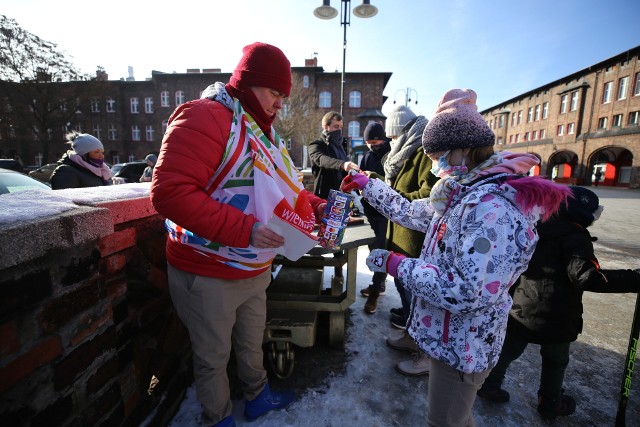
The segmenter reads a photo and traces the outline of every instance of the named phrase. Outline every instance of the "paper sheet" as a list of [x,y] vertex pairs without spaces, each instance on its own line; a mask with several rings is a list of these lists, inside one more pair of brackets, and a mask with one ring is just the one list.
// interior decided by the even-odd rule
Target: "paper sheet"
[[296,261],[300,258],[318,243],[316,236],[303,232],[286,222],[273,215],[266,225],[269,229],[281,235],[285,240],[285,245],[278,248],[275,251],[292,261]]

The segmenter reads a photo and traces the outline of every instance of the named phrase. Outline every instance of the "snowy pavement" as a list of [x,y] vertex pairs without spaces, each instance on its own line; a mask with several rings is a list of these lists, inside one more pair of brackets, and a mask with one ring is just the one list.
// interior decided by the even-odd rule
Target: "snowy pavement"
[[[380,298],[379,310],[373,315],[366,315],[362,309],[365,299],[359,296],[349,310],[345,351],[324,349],[316,342],[317,360],[311,361],[319,372],[328,372],[320,383],[311,379],[309,388],[292,386],[300,393],[298,399],[286,410],[274,411],[251,423],[247,422],[242,414],[245,405],[241,399],[233,401],[235,418],[237,426],[268,427],[415,426],[426,426],[428,377],[411,378],[402,376],[395,371],[394,364],[409,357],[386,346],[384,337],[398,332],[389,324],[389,308],[400,306],[399,297],[392,282],[388,279],[386,295]],[[521,427],[526,426],[605,426],[614,425],[627,345],[635,303],[635,294],[597,294],[585,293],[584,332],[571,347],[571,360],[565,378],[565,391],[577,400],[577,411],[569,417],[559,417],[553,422],[543,422],[536,410],[540,365],[539,346],[530,345],[521,358],[511,365],[503,386],[511,393],[511,401],[505,404],[497,404],[476,399],[473,412],[477,426]],[[603,268],[638,268],[638,252],[630,254],[596,244],[596,252]],[[200,408],[191,386],[181,407],[169,425],[173,427],[199,427]],[[627,411],[627,426],[640,425],[640,373],[634,379]],[[358,256],[358,291],[370,283],[371,274],[365,264],[367,249],[360,249]],[[345,365],[339,370],[323,366],[327,352],[339,352]],[[309,370],[296,366],[289,380],[294,385],[304,384]],[[307,351],[296,364],[309,366],[307,358],[314,358],[314,351]],[[325,288],[332,273],[328,270],[325,274]],[[287,380],[281,380],[276,386],[287,385]]]

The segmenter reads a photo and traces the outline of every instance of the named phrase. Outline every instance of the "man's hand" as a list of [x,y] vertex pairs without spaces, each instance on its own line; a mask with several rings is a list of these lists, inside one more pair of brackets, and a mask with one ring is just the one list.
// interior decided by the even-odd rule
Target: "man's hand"
[[283,246],[285,242],[283,237],[269,229],[263,224],[257,221],[253,226],[251,234],[250,243],[253,246],[257,248],[275,248]]
[[360,169],[357,164],[354,163],[350,161],[344,162],[343,169],[347,172],[354,170],[358,172],[360,172]]
[[366,185],[370,179],[366,175],[362,173],[352,172],[345,177],[342,182],[340,187],[340,191],[348,193],[356,189],[362,190]]

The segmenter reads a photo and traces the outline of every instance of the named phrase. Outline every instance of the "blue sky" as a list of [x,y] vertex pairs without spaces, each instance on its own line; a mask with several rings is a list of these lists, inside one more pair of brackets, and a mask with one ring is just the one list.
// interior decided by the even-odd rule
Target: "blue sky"
[[[539,0],[532,2],[516,0],[370,0],[380,10],[375,17],[365,20],[351,15],[351,24],[347,29],[347,71],[392,72],[392,76],[384,92],[389,99],[382,108],[386,115],[391,109],[393,100],[404,104],[404,91],[409,87],[419,104],[410,103],[413,110],[430,118],[440,98],[448,89],[466,87],[477,91],[480,110],[484,109],[599,62],[640,44],[640,0]],[[184,72],[188,68],[221,68],[223,72],[231,72],[240,58],[242,46],[256,41],[271,43],[281,48],[294,66],[300,66],[316,52],[319,65],[332,72],[341,70],[343,30],[339,17],[326,21],[314,17],[313,10],[322,4],[321,0],[187,0],[180,1],[114,0],[99,3],[76,0],[4,0],[1,13],[18,21],[21,27],[59,46],[82,71],[93,73],[98,65],[105,67],[111,79],[127,77],[127,67],[132,65],[137,81],[151,76],[151,70]],[[331,5],[340,11],[341,1],[332,0]],[[362,1],[352,0],[352,9]]]

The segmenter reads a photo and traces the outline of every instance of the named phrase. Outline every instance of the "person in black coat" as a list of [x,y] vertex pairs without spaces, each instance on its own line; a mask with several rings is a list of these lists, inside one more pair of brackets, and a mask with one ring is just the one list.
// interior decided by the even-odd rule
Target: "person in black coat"
[[513,300],[509,316],[505,342],[498,362],[478,392],[478,396],[497,402],[509,401],[509,393],[500,388],[509,364],[521,355],[530,342],[541,345],[542,366],[538,399],[538,412],[546,419],[569,415],[575,411],[576,402],[572,397],[563,394],[563,379],[569,360],[570,343],[576,340],[583,327],[582,314],[583,310],[582,297],[584,291],[607,293],[640,292],[640,270],[615,270],[601,269],[595,256],[591,236],[586,228],[598,219],[603,209],[596,194],[584,187],[570,186],[573,196],[562,206],[559,215],[537,227],[540,238],[528,268],[510,290]]
[[314,178],[314,194],[323,199],[327,199],[331,189],[338,190],[343,179],[351,169],[359,170],[357,165],[349,160],[343,142],[342,130],[343,126],[343,120],[341,115],[337,112],[329,112],[323,116],[322,123],[323,131],[320,139],[314,141],[309,144],[309,154],[312,164],[312,174]]
[[72,149],[66,152],[58,162],[58,165],[50,177],[50,184],[53,190],[59,189],[92,187],[108,185],[110,182],[110,170],[104,162],[104,149],[103,145],[99,139],[89,134],[74,132],[68,133],[66,137]]
[[[369,149],[364,155],[360,162],[359,168],[366,173],[373,172],[383,180],[385,174],[383,164],[385,158],[389,153],[391,148],[389,140],[386,136],[383,126],[380,123],[372,122],[366,126],[363,136],[366,144]],[[388,220],[385,216],[380,213],[367,202],[363,198],[362,203],[364,213],[375,235],[375,240],[369,246],[369,250],[378,249],[385,249]],[[379,296],[384,294],[386,290],[386,281],[387,273],[375,272],[373,275],[372,282],[367,289],[361,290],[361,294],[367,297],[364,307],[364,311],[369,314],[375,313],[377,306],[377,301]]]

